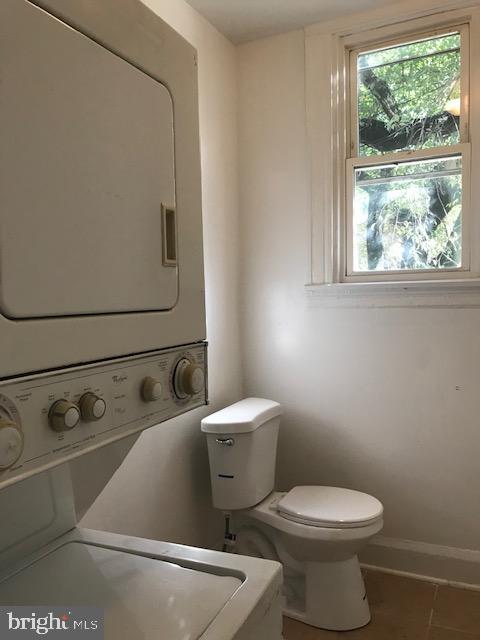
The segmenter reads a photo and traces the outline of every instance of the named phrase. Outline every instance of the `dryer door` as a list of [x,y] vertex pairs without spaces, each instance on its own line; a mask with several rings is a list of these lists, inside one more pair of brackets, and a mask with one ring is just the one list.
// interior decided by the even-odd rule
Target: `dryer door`
[[13,17],[18,21],[2,31],[0,120],[3,128],[0,150],[1,235],[0,268],[0,312],[13,319],[171,309],[177,303],[178,287],[175,206],[175,173],[172,99],[166,87],[139,69],[42,10],[27,4]]

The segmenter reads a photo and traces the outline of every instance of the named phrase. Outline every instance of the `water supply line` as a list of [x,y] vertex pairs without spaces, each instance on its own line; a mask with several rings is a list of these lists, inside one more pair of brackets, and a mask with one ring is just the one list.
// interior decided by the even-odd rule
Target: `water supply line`
[[231,518],[231,512],[227,511],[224,511],[225,524],[224,535],[224,542],[222,548],[222,552],[233,552],[235,545],[236,539],[236,535],[232,532],[230,528]]

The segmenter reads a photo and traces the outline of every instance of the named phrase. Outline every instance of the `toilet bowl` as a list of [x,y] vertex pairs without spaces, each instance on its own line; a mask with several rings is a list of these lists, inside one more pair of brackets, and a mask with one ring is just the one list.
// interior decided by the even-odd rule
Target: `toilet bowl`
[[[366,494],[339,488],[315,486],[311,487],[296,487],[289,493],[273,492],[258,505],[235,513],[233,522],[236,535],[236,552],[245,555],[252,555],[280,561],[284,568],[284,613],[288,616],[317,627],[333,630],[348,630],[366,625],[370,620],[370,612],[357,556],[358,551],[383,528],[382,505],[378,500]],[[315,510],[315,515],[302,515],[295,519],[280,510],[284,499],[293,504],[303,492],[311,502],[304,501],[309,511]],[[328,498],[334,504],[336,500],[342,504],[342,511],[338,510],[335,516],[322,508]],[[360,516],[360,506],[364,507],[364,515]]]
[[284,565],[284,614],[316,627],[332,630],[350,630],[366,625],[371,618],[357,553],[383,526],[383,506],[377,499],[367,494],[349,489],[320,486],[298,486],[287,492],[274,492],[275,464],[281,406],[274,401],[257,398],[247,398],[202,420],[202,431],[206,433],[210,466],[213,502],[215,507],[232,515],[237,553],[277,560]]

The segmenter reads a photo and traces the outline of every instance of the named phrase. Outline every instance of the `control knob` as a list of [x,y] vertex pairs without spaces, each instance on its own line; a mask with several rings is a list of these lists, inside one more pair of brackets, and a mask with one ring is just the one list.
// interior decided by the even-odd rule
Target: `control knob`
[[187,358],[183,358],[178,363],[176,367],[173,380],[174,390],[178,398],[183,399],[198,393],[203,390],[205,379],[204,373],[202,367],[192,362]]
[[23,449],[23,435],[17,424],[12,420],[5,418],[0,418],[0,470],[4,470],[12,466],[21,456]]
[[66,400],[62,399],[55,402],[51,407],[49,413],[49,422],[52,429],[58,432],[67,431],[75,427],[78,423],[80,419],[80,412],[78,407],[74,404]]
[[155,401],[161,399],[162,395],[162,384],[160,380],[156,378],[148,376],[143,380],[142,385],[141,391],[142,397],[146,402]]
[[86,422],[91,422],[99,420],[104,416],[106,409],[106,404],[104,399],[91,392],[86,392],[80,399],[79,406],[82,419]]

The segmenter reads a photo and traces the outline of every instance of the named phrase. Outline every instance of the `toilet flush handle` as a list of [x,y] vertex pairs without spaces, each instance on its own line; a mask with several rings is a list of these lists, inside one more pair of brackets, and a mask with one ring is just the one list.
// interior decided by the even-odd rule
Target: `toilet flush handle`
[[234,445],[235,444],[235,440],[232,438],[217,438],[216,441],[217,444],[228,446],[230,447]]

